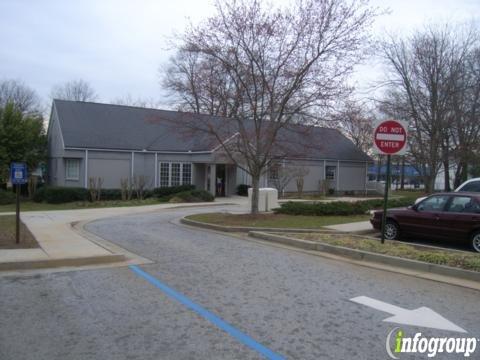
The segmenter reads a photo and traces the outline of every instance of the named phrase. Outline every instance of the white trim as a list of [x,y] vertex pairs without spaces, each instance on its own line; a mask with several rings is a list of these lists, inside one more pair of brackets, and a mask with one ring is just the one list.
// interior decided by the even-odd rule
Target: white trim
[[367,188],[368,182],[368,165],[366,162],[365,167],[365,196],[369,195],[368,194],[368,186]]
[[131,181],[133,181],[134,173],[134,153],[132,150],[131,155]]
[[87,149],[91,151],[110,152],[135,153],[147,153],[168,154],[210,154],[213,152],[211,151],[164,151],[134,150],[112,149],[93,148],[77,147],[66,147],[65,150],[79,150],[83,151]]
[[372,160],[371,161],[363,160],[341,160],[330,158],[294,158],[284,157],[283,159],[291,161],[300,160],[322,161],[337,162],[346,162],[365,163],[373,163],[376,161]]
[[47,131],[47,140],[50,136],[50,129],[52,125],[53,122],[51,121],[53,117],[53,113],[57,114],[56,115],[56,119],[58,120],[58,124],[60,135],[60,136],[62,147],[65,151],[65,145],[63,136],[63,132],[61,127],[59,118],[55,104],[54,100],[52,103],[52,108],[51,112],[48,126]]
[[88,149],[85,149],[85,175],[84,179],[85,183],[84,186],[87,190],[88,186]]
[[172,163],[170,162],[168,162],[169,166],[168,175],[168,186],[171,187],[172,185],[171,179],[172,171]]
[[[79,150],[84,151],[87,149],[90,151],[111,152],[136,153],[169,154],[178,154],[182,155],[189,154],[211,154],[215,151],[211,150],[205,151],[169,151],[133,150],[111,149],[94,148],[76,147],[65,147],[64,150]],[[286,157],[281,158],[287,160],[302,160],[325,161],[347,162],[366,163],[374,163],[374,160],[340,160],[332,158],[312,158]],[[199,161],[195,161],[198,163],[203,163],[205,162]]]
[[155,162],[154,169],[155,167],[154,184],[154,188],[158,187],[158,155],[159,154],[155,153]]
[[225,146],[224,145],[230,141],[234,138],[239,135],[239,132],[237,132],[223,142],[223,144],[217,145],[213,150],[212,148],[211,152],[215,152],[221,148]]
[[340,166],[340,162],[341,161],[337,160],[337,164],[336,177],[337,177],[336,180],[336,191],[338,192],[340,190],[339,187],[339,181],[340,173],[339,175]]
[[[65,177],[65,180],[68,181],[79,181],[80,179],[80,158],[64,158]],[[69,177],[68,174],[68,167],[67,163],[71,161],[75,161],[77,165],[77,170],[78,174],[77,177]]]
[[180,164],[179,175],[180,179],[179,177],[179,185],[183,185],[183,164]]

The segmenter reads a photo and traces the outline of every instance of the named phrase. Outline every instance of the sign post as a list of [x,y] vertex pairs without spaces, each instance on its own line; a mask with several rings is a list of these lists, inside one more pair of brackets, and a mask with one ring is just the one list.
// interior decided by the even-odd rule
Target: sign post
[[20,195],[21,185],[27,183],[27,167],[25,163],[12,163],[10,168],[11,172],[10,177],[11,183],[16,186],[16,243],[18,244],[20,240]]
[[385,120],[377,123],[374,129],[374,147],[377,154],[387,155],[387,164],[383,212],[381,230],[381,243],[383,244],[385,240],[385,229],[387,213],[388,192],[390,188],[391,155],[405,155],[407,148],[407,125],[405,122],[394,120]]

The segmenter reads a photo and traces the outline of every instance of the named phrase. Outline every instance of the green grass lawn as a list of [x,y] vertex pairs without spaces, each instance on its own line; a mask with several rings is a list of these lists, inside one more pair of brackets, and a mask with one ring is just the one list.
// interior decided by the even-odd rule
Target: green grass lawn
[[243,214],[209,213],[205,214],[198,214],[187,216],[187,219],[219,225],[230,226],[263,227],[288,228],[298,228],[317,229],[324,226],[369,220],[370,215],[336,216],[308,216],[296,215],[270,214],[256,214],[258,215]]
[[[74,202],[59,204],[38,203],[25,200],[21,202],[21,211],[34,211],[57,210],[83,209],[92,208],[121,207],[135,206],[152,205],[162,203],[162,202],[155,198],[150,198],[143,200],[137,200],[123,201],[119,200],[101,201],[93,203],[91,202]],[[15,204],[10,204],[8,205],[0,205],[0,212],[15,212]]]
[[288,236],[301,239],[315,241],[337,246],[393,256],[436,264],[451,266],[480,272],[480,254],[466,252],[453,250],[440,250],[432,249],[401,243],[394,241],[386,241],[383,245],[379,240],[365,237],[353,236],[342,234],[336,234],[301,233],[297,234],[288,234]]
[[15,234],[16,230],[15,223],[15,215],[7,215],[5,216],[0,216],[0,249],[30,248],[34,248],[38,247],[38,244],[33,236],[23,223],[20,223],[20,240],[19,244],[15,244]]

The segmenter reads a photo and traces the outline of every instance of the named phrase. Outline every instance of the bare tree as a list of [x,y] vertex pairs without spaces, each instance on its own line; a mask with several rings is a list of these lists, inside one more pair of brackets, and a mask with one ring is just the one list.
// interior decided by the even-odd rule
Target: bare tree
[[121,193],[121,197],[122,201],[128,201],[132,199],[134,188],[133,190],[133,185],[132,181],[128,178],[121,178],[120,181]]
[[98,97],[94,90],[89,83],[81,79],[80,79],[67,82],[63,84],[54,86],[51,92],[51,98],[56,99],[68,100],[77,101],[95,101]]
[[178,50],[175,56],[171,57],[169,65],[160,70],[163,72],[162,86],[170,91],[172,105],[181,111],[223,116],[227,117],[231,115],[230,111],[235,111],[235,107],[228,103],[234,99],[234,85],[222,66],[217,60],[185,47]]
[[111,101],[112,105],[113,104],[138,107],[149,108],[158,108],[160,103],[152,98],[145,99],[141,98],[133,98],[131,94],[127,94],[127,95],[122,97],[118,97]]
[[339,112],[334,114],[332,117],[332,121],[327,122],[327,126],[337,128],[359,148],[367,153],[370,152],[372,145],[373,124],[375,120],[374,111],[368,108],[366,104],[361,104],[351,100],[347,100],[343,105]]
[[[308,169],[303,166],[295,166],[290,164],[286,164],[283,160],[282,162],[275,162],[270,166],[269,171],[269,180],[278,191],[279,195],[284,195],[285,189],[288,185],[294,179],[304,178],[308,173]],[[303,184],[302,187],[303,190]]]
[[452,115],[452,124],[449,128],[453,147],[452,154],[456,161],[456,167],[454,183],[454,187],[458,187],[462,181],[467,180],[469,168],[474,167],[479,165],[480,145],[478,141],[480,133],[480,46],[471,51],[466,58],[459,77],[457,77],[457,92],[451,97]]
[[0,81],[0,108],[5,108],[6,104],[11,102],[19,110],[24,114],[29,113],[40,113],[40,103],[38,95],[29,87],[25,85],[22,81],[18,80],[10,79]]
[[[174,61],[170,64],[180,72],[180,84],[168,87],[194,111],[225,115],[229,117],[230,121],[211,121],[210,117],[196,117],[194,122],[184,125],[195,131],[201,131],[214,137],[230,160],[248,172],[252,178],[253,195],[251,213],[258,213],[258,192],[260,176],[274,159],[282,158],[286,154],[284,146],[288,136],[278,139],[283,129],[313,113],[318,114],[331,106],[333,101],[346,92],[345,79],[362,57],[364,46],[368,40],[367,30],[376,14],[365,1],[332,0],[312,0],[298,1],[285,7],[275,7],[260,0],[231,0],[216,2],[216,14],[198,26],[193,26],[186,30],[179,47],[188,61],[180,64],[190,64],[191,69],[183,70]],[[209,100],[215,102],[215,106],[209,108],[197,104],[208,90],[213,94]],[[191,79],[187,74],[196,75],[198,66],[206,68],[210,76],[199,76]],[[215,83],[225,84],[218,93],[212,87],[212,78]]]
[[381,110],[387,114],[410,122],[409,142],[411,155],[414,160],[414,164],[423,176],[427,191],[432,191],[439,168],[444,165],[446,175],[446,188],[450,187],[448,175],[452,144],[452,134],[450,130],[452,125],[453,117],[452,97],[459,92],[459,79],[464,68],[465,61],[473,46],[478,39],[473,30],[464,35],[447,27],[439,27],[431,26],[407,39],[400,39],[392,37],[382,45],[382,52],[388,66],[389,72],[388,90],[381,102]]
[[147,185],[148,179],[148,177],[143,175],[134,175],[132,184],[138,200],[142,200],[144,199],[144,195],[145,189]]

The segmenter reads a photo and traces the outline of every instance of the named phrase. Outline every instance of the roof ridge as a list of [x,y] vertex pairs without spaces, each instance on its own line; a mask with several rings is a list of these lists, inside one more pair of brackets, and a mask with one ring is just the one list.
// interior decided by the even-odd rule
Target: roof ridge
[[82,101],[74,100],[56,99],[54,97],[53,102],[57,102],[59,101],[69,103],[86,104],[102,106],[112,106],[124,108],[140,109],[145,110],[150,110],[166,112],[178,114],[185,114],[206,117],[211,117],[218,118],[229,119],[229,118],[217,115],[204,114],[177,110],[172,110],[155,108],[138,106],[108,103],[91,101]]

